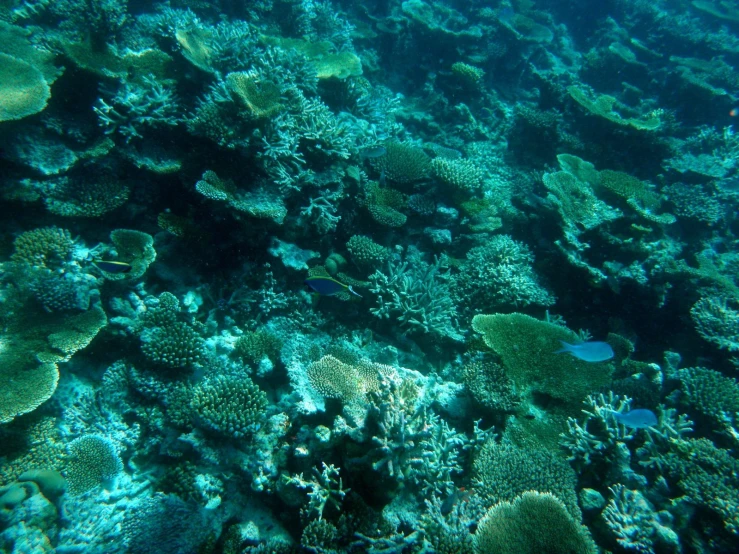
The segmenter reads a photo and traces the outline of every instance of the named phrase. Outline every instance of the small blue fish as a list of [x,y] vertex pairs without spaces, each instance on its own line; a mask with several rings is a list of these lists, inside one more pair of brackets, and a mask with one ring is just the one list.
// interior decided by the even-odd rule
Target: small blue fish
[[648,409],[635,409],[624,413],[613,410],[609,410],[613,416],[619,423],[628,427],[637,429],[648,428],[657,425],[658,419],[654,412]]
[[93,260],[93,264],[99,269],[107,273],[116,274],[124,274],[130,272],[132,268],[131,264],[123,262],[117,261],[111,261],[99,260],[95,259],[97,260]]
[[569,353],[581,360],[588,362],[599,362],[609,360],[614,357],[614,352],[612,348],[608,343],[596,341],[582,343],[573,345],[560,340],[560,342],[563,348],[554,352],[555,354],[562,353]]
[[320,295],[331,296],[339,293],[343,291],[347,291],[361,298],[362,296],[355,292],[351,286],[342,283],[330,277],[318,276],[317,276],[307,278],[307,279],[303,282]]

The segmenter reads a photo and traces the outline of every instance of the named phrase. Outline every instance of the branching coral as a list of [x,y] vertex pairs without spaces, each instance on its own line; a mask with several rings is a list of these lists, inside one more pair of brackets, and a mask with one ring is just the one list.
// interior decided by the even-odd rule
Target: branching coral
[[654,538],[657,523],[656,516],[646,499],[639,491],[630,490],[620,484],[611,487],[612,497],[602,514],[607,525],[616,537],[618,543],[625,549],[648,553],[653,552]]
[[351,256],[351,260],[361,268],[376,268],[382,265],[386,261],[390,254],[388,249],[376,243],[369,237],[362,235],[352,235],[346,245],[348,251]]
[[161,366],[173,369],[187,367],[197,363],[202,359],[205,353],[204,342],[199,333],[189,322],[178,320],[179,302],[171,293],[162,293],[159,298],[159,305],[148,310],[143,319],[143,329],[140,334],[141,346],[142,351],[149,360]]
[[293,486],[299,489],[308,491],[308,502],[302,510],[307,517],[321,519],[327,506],[339,508],[341,503],[349,489],[344,489],[339,469],[332,465],[327,465],[324,461],[321,471],[313,467],[314,477],[307,481],[302,474],[290,476],[285,476],[284,481],[285,486]]
[[66,464],[66,475],[69,485],[69,492],[74,495],[82,494],[114,478],[123,468],[119,455],[115,447],[108,439],[95,435],[86,435],[75,440],[69,444],[68,449],[69,457]]
[[127,183],[110,174],[101,174],[94,176],[87,176],[82,178],[62,177],[54,182],[45,195],[44,202],[51,213],[67,217],[99,217],[123,205],[128,199],[130,190]]
[[452,279],[452,290],[457,304],[470,312],[490,311],[501,306],[525,306],[532,304],[548,306],[554,303],[554,297],[538,283],[538,279],[532,267],[534,258],[527,246],[514,240],[509,235],[495,235],[484,245],[473,248],[467,253],[466,260],[459,265],[459,273]]
[[147,128],[157,128],[167,126],[176,126],[180,121],[181,110],[173,90],[163,86],[152,77],[145,77],[137,82],[124,81],[115,92],[103,90],[103,96],[108,98],[107,102],[103,97],[98,100],[98,104],[95,108],[100,124],[105,130],[106,134],[119,133],[128,142],[134,139],[142,138]]
[[369,310],[377,317],[386,319],[393,318],[403,328],[428,334],[459,340],[463,337],[457,329],[457,312],[447,283],[448,273],[443,271],[442,261],[438,259],[431,265],[419,259],[402,262],[391,261],[386,274],[378,270],[369,277],[372,284],[370,291],[377,294],[378,307]]
[[721,349],[726,349],[731,352],[739,351],[739,311],[735,308],[737,304],[733,299],[717,296],[709,296],[700,299],[692,308],[690,313],[697,331],[704,339],[712,343]]
[[259,427],[264,417],[267,401],[265,393],[245,375],[237,376],[217,375],[194,387],[192,394],[191,406],[198,422],[204,427],[224,437],[239,439],[252,435]]
[[431,159],[421,148],[408,143],[390,142],[385,144],[386,154],[372,161],[378,171],[383,172],[388,180],[401,184],[406,184],[426,178],[430,174],[431,168]]

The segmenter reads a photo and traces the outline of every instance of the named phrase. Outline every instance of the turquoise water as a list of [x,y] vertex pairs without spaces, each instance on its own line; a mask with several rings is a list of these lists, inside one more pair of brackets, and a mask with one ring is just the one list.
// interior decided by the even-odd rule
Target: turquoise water
[[734,2],[606,1],[260,0],[256,1],[2,0],[0,15],[0,553],[319,553],[732,553],[739,550],[739,259],[737,211],[739,8]]

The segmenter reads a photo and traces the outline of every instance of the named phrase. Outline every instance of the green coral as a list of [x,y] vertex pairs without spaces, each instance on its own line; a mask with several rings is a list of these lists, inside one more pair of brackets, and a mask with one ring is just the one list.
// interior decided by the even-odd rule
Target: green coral
[[279,197],[262,190],[246,192],[238,189],[231,180],[220,178],[214,171],[208,170],[203,173],[201,180],[196,183],[196,190],[210,200],[224,202],[238,213],[243,213],[258,219],[271,219],[277,223],[282,224],[287,214],[287,210]]
[[376,182],[370,182],[365,187],[365,193],[363,201],[373,219],[382,225],[390,227],[399,227],[405,224],[407,216],[398,210],[406,207],[408,199],[406,195],[390,187],[380,187]]
[[408,143],[390,142],[385,144],[386,154],[372,161],[378,171],[383,172],[388,180],[401,184],[408,184],[428,177],[431,169],[431,158],[419,147]]
[[590,113],[607,120],[620,126],[629,127],[643,131],[655,131],[661,127],[662,123],[658,113],[654,113],[643,115],[638,114],[634,117],[621,114],[629,111],[627,107],[622,104],[614,97],[607,95],[596,95],[588,94],[583,88],[575,86],[571,86],[566,89],[571,97],[581,106]]
[[731,418],[739,412],[739,382],[716,371],[700,367],[678,369],[673,376],[680,380],[682,393],[681,402],[693,408],[703,415],[711,419],[716,423],[721,424],[727,417]]
[[560,500],[552,494],[533,491],[525,492],[510,502],[502,502],[492,507],[482,518],[473,537],[476,554],[596,554],[598,550],[587,529],[569,514]]
[[542,449],[518,447],[508,442],[497,443],[493,440],[488,440],[475,458],[473,465],[473,477],[476,490],[490,506],[500,502],[510,502],[523,493],[532,490],[551,493],[562,502],[571,516],[580,522],[581,515],[575,490],[577,480],[576,475],[567,462],[558,455]]
[[431,161],[432,174],[443,183],[458,191],[475,192],[479,190],[482,184],[484,176],[484,172],[480,164],[468,159],[459,159],[453,160],[437,157]]
[[594,364],[580,360],[568,354],[554,353],[562,347],[560,341],[571,343],[581,342],[578,335],[569,329],[519,313],[508,314],[478,315],[472,319],[472,326],[475,331],[482,334],[485,344],[500,356],[507,375],[520,390],[550,396],[563,402],[574,404],[578,413],[580,404],[587,395],[609,384],[613,368],[611,363]]
[[14,252],[11,257],[11,261],[18,263],[24,263],[34,266],[55,268],[71,258],[74,247],[74,242],[69,231],[55,227],[46,227],[24,232],[14,240]]
[[117,260],[131,265],[131,269],[128,273],[112,274],[103,271],[104,276],[110,280],[137,279],[143,276],[149,266],[156,258],[156,252],[153,246],[155,241],[152,236],[146,233],[134,230],[120,229],[116,229],[110,233],[111,242],[113,243]]
[[27,62],[0,52],[0,104],[0,122],[21,119],[44,110],[51,95],[50,88],[43,75],[37,68]]
[[739,534],[739,460],[733,457],[730,451],[716,447],[709,439],[677,439],[670,441],[670,450],[665,454],[661,454],[649,461],[660,469],[662,473],[677,481],[677,485],[684,494],[687,500],[696,505],[705,507],[717,514],[723,519],[725,527],[735,535]]
[[352,235],[346,245],[347,249],[351,256],[352,261],[359,266],[363,268],[376,268],[381,266],[388,258],[390,253],[387,248],[376,243],[369,237],[362,235]]
[[705,340],[714,344],[720,349],[726,349],[731,352],[739,351],[739,314],[738,303],[734,299],[721,296],[709,296],[700,299],[692,308],[690,313],[697,331]]
[[363,393],[362,382],[355,366],[343,362],[331,355],[326,355],[309,366],[307,370],[308,379],[312,387],[323,397],[339,399],[344,402],[351,401]]
[[482,405],[494,411],[510,413],[515,411],[520,402],[520,398],[515,391],[513,383],[507,376],[503,367],[498,364],[488,360],[471,360],[463,366],[463,381],[475,400]]
[[108,439],[95,435],[85,435],[71,442],[68,446],[68,457],[65,471],[71,495],[80,495],[114,478],[123,468],[119,455],[115,447]]
[[225,437],[237,439],[252,435],[258,428],[264,417],[267,404],[267,398],[265,393],[245,375],[235,376],[218,375],[209,378],[193,389],[191,405],[197,421],[207,429]]
[[130,190],[125,182],[111,175],[102,175],[96,178],[84,178],[72,179],[65,177],[58,180],[44,199],[47,208],[51,213],[66,217],[99,217],[123,205],[128,199]]
[[190,323],[179,320],[179,302],[175,296],[170,293],[162,293],[159,298],[159,305],[148,310],[143,319],[143,329],[140,334],[141,346],[142,351],[149,360],[163,367],[174,369],[191,366],[201,361],[205,354],[205,344],[200,334]]
[[497,235],[492,237],[483,245],[472,248],[467,254],[452,282],[454,295],[458,305],[470,312],[491,311],[502,306],[527,306],[531,304],[550,306],[555,302],[553,295],[540,285],[532,266],[534,258],[526,244],[513,240],[509,235]]
[[282,346],[282,342],[276,335],[264,330],[247,331],[240,337],[236,341],[234,345],[234,354],[238,357],[252,364],[258,364],[265,356],[274,362],[278,359],[280,350]]
[[461,62],[457,62],[452,65],[451,69],[452,73],[464,88],[471,89],[475,89],[479,87],[485,72],[480,68]]

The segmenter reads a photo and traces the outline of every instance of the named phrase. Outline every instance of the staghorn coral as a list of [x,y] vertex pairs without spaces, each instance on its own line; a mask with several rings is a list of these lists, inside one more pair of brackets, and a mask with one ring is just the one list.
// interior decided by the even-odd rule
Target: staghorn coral
[[340,470],[333,465],[322,462],[322,471],[315,467],[313,469],[313,476],[307,481],[302,474],[290,476],[283,475],[282,485],[308,491],[308,501],[301,510],[305,517],[321,519],[327,507],[338,509],[349,489],[344,489],[342,480],[340,476]]
[[132,81],[124,80],[115,91],[102,89],[102,95],[94,109],[98,117],[99,125],[104,128],[106,134],[119,134],[124,137],[126,143],[142,138],[148,129],[154,129],[177,126],[181,121],[179,116],[181,112],[177,97],[172,89],[164,86],[152,76],[146,76],[138,81]]
[[524,493],[509,502],[501,502],[492,507],[479,522],[477,530],[473,537],[473,542],[476,554],[536,554],[544,552],[551,554],[595,554],[598,550],[587,529],[568,512],[564,504],[553,494],[531,490]]
[[223,437],[239,439],[253,435],[259,427],[263,419],[267,405],[267,399],[265,393],[245,375],[236,376],[216,375],[195,386],[192,391],[191,407],[199,425]]
[[657,531],[657,522],[656,515],[646,499],[639,491],[629,490],[623,485],[617,484],[610,488],[612,496],[608,504],[602,512],[602,516],[608,527],[615,536],[618,543],[627,550],[634,550],[638,552],[654,552],[655,535]]
[[108,439],[95,435],[85,435],[74,440],[67,447],[68,457],[65,464],[65,472],[71,495],[80,495],[112,479],[122,471],[123,467],[118,453],[115,447]]
[[401,328],[459,341],[463,338],[457,328],[457,312],[449,290],[448,275],[439,258],[433,264],[429,264],[420,259],[409,259],[405,262],[391,261],[386,274],[378,270],[369,277],[372,284],[370,290],[377,295],[378,306],[369,310],[377,317],[385,319],[394,319]]

